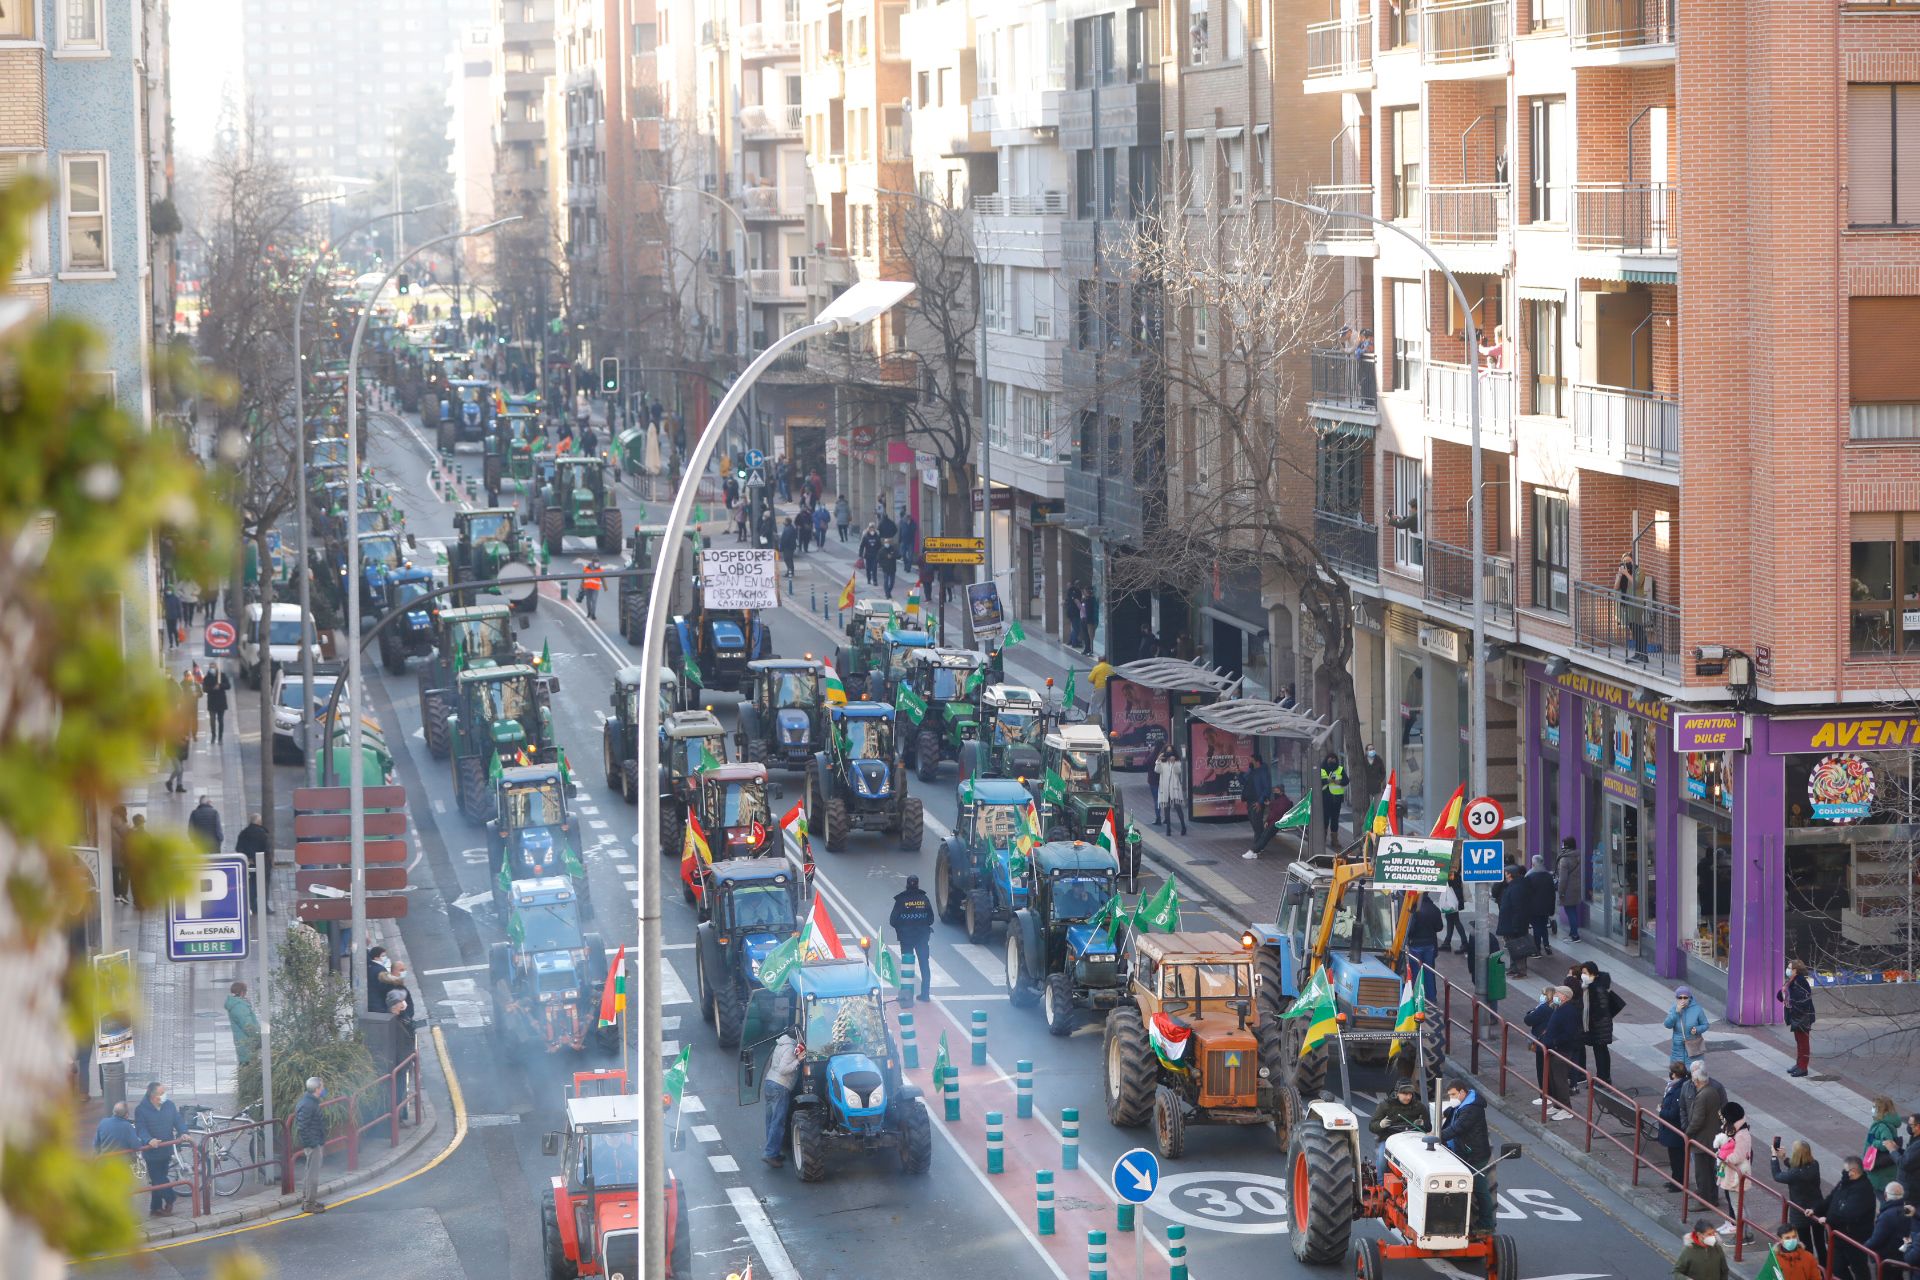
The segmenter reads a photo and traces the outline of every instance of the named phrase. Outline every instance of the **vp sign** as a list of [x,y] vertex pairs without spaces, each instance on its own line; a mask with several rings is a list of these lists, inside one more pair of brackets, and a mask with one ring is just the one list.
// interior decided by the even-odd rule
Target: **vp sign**
[[223,960],[246,957],[249,949],[248,918],[246,895],[247,863],[243,857],[210,857],[194,871],[187,893],[170,905],[168,920],[169,959],[177,961]]

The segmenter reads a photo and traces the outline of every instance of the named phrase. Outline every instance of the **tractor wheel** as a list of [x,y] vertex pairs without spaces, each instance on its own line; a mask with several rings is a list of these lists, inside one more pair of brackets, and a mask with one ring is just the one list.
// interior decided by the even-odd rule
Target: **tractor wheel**
[[487,769],[478,756],[462,758],[455,762],[456,786],[461,812],[472,822],[478,825],[484,824],[492,814],[487,784]]
[[1037,1002],[1039,994],[1029,982],[1024,934],[1017,923],[1007,929],[1005,953],[1005,983],[1011,1005],[1018,1008],[1030,1008]]
[[1277,951],[1268,947],[1261,947],[1255,954],[1256,1000],[1260,1022],[1277,1021],[1289,1002],[1282,992],[1281,972]]
[[638,794],[638,760],[629,760],[623,764],[620,775],[619,792],[624,802],[631,804],[636,802]]
[[959,924],[963,918],[962,897],[955,888],[952,881],[953,869],[947,846],[943,844],[936,857],[936,865],[934,871],[934,905],[939,919],[950,924]]
[[714,1024],[716,1016],[716,1004],[715,995],[708,983],[705,963],[698,958],[699,950],[696,942],[696,1002],[702,1018],[710,1024]]
[[924,836],[924,811],[923,800],[909,796],[902,804],[899,844],[902,851],[918,853],[921,848]]
[[1153,1110],[1156,1143],[1160,1157],[1164,1160],[1174,1160],[1183,1157],[1185,1140],[1185,1119],[1183,1102],[1173,1089],[1162,1084],[1155,1091]]
[[1295,1063],[1292,1069],[1294,1086],[1304,1098],[1317,1098],[1324,1088],[1329,1061],[1329,1052],[1324,1042],[1303,1055],[1300,1047],[1306,1032],[1303,1018],[1281,1022],[1281,1061]]
[[543,510],[539,522],[541,540],[550,557],[561,555],[564,541],[565,517],[563,511],[556,507]]
[[1345,1134],[1327,1130],[1315,1117],[1305,1117],[1293,1128],[1287,1156],[1291,1219],[1290,1242],[1295,1259],[1311,1265],[1337,1265],[1345,1259],[1354,1215],[1358,1173],[1352,1144]]
[[598,516],[597,550],[604,555],[618,555],[622,547],[622,517],[620,509],[614,506],[603,506]]
[[1305,1105],[1299,1093],[1289,1084],[1277,1083],[1272,1086],[1272,1104],[1271,1115],[1276,1149],[1284,1154],[1288,1148],[1293,1128],[1300,1123],[1305,1114]]
[[930,1118],[922,1100],[916,1098],[908,1101],[900,1107],[897,1123],[899,1132],[898,1152],[901,1171],[915,1175],[926,1174],[930,1169],[933,1150]]
[[714,1024],[719,1044],[724,1048],[734,1048],[739,1044],[746,1014],[746,998],[731,973],[719,975],[719,986],[712,989],[715,1005],[715,1017]]
[[603,761],[605,782],[609,790],[621,791],[621,769],[613,754],[608,736],[603,733]]
[[688,1195],[685,1185],[674,1179],[675,1203],[672,1242],[667,1271],[668,1280],[691,1280],[693,1274],[691,1265],[692,1245],[689,1220]]
[[828,799],[825,806],[826,828],[822,841],[829,852],[841,852],[846,848],[849,820],[848,806],[842,798],[835,796]]
[[1373,1238],[1366,1238],[1359,1241],[1356,1251],[1356,1280],[1384,1280],[1385,1274],[1379,1239]]
[[980,943],[986,941],[990,935],[992,924],[992,907],[990,892],[983,888],[975,890],[967,895],[964,908],[965,929],[969,942]]
[[915,749],[916,757],[915,761],[916,775],[921,782],[932,783],[937,779],[941,756],[938,736],[932,732],[923,730],[917,735]]
[[400,676],[405,673],[406,661],[406,653],[397,633],[390,628],[379,633],[378,644],[383,666],[387,673],[394,676]]
[[805,1107],[793,1112],[791,1124],[794,1169],[802,1182],[818,1182],[824,1180],[828,1172],[826,1162],[827,1141],[820,1107]]
[[449,421],[439,423],[437,434],[437,448],[440,453],[449,456],[454,453],[457,443],[457,428]]
[[424,739],[430,754],[435,759],[446,759],[450,752],[450,739],[442,693],[438,691],[431,691],[423,695],[422,708]]
[[574,1280],[578,1275],[577,1264],[567,1256],[560,1237],[557,1214],[550,1192],[542,1202],[542,1237],[545,1272],[548,1280]]
[[645,642],[645,617],[646,601],[643,593],[636,589],[622,601],[619,609],[621,634],[631,645],[640,646]]
[[[1418,1024],[1419,1048],[1423,1051],[1428,1085],[1432,1085],[1444,1072],[1441,1029],[1430,1012],[1428,1019]],[[1394,1071],[1400,1078],[1411,1078],[1417,1071],[1420,1058],[1413,1050],[1413,1044],[1406,1044],[1401,1053],[1393,1058]]]
[[1064,1037],[1072,1033],[1075,1023],[1075,1010],[1073,1005],[1071,980],[1065,972],[1050,975],[1043,988],[1043,1011],[1048,1031],[1053,1036]]
[[1520,1274],[1517,1243],[1512,1236],[1498,1235],[1493,1238],[1494,1251],[1492,1271],[1493,1280],[1519,1280]]
[[663,798],[660,803],[658,826],[661,837],[661,853],[671,855],[677,860],[681,848],[684,819],[677,803],[670,798]]
[[1130,1005],[1115,1009],[1108,1017],[1105,1030],[1103,1079],[1108,1120],[1117,1127],[1134,1128],[1145,1122],[1152,1110],[1156,1083],[1153,1050],[1138,1008]]
[[[1259,1065],[1266,1071],[1266,1077],[1276,1090],[1283,1088],[1293,1090],[1286,1052],[1286,1036],[1282,1029],[1285,1024],[1262,1007],[1258,1012],[1258,1020],[1254,1026]],[[1280,1138],[1284,1146],[1285,1135],[1283,1130]]]

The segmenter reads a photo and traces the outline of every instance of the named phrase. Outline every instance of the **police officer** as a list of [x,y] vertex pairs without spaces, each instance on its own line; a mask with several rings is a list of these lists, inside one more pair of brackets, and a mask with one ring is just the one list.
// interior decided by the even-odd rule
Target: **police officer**
[[1321,763],[1319,770],[1319,776],[1324,806],[1326,831],[1330,840],[1337,843],[1341,812],[1344,805],[1349,783],[1348,773],[1344,764],[1335,753],[1329,751]]
[[930,964],[929,941],[934,919],[934,911],[930,898],[921,889],[917,875],[908,875],[904,890],[895,896],[889,924],[895,933],[903,952],[910,951],[914,954],[919,974],[920,987],[919,1000],[930,1000]]

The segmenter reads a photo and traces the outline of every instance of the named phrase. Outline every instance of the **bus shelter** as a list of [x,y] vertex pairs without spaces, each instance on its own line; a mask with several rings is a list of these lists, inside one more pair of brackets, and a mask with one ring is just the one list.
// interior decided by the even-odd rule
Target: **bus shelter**
[[1235,698],[1195,708],[1185,719],[1189,816],[1196,820],[1248,816],[1243,781],[1257,754],[1268,762],[1274,787],[1294,803],[1315,784],[1317,761],[1337,732],[1338,725],[1298,709],[1288,709],[1268,700]]
[[1105,711],[1115,770],[1141,772],[1148,770],[1164,746],[1184,733],[1188,717],[1194,710],[1217,702],[1238,690],[1239,678],[1196,662],[1172,658],[1157,657],[1137,660],[1115,668],[1105,685]]

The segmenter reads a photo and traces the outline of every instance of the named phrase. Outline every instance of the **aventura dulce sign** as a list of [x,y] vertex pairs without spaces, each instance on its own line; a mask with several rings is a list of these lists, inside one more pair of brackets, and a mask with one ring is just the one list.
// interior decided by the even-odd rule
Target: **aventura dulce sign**
[[704,603],[708,609],[774,609],[778,604],[776,584],[777,576],[776,554],[772,549],[724,548],[706,547],[701,552],[701,581]]
[[1786,754],[1871,749],[1907,748],[1920,746],[1920,717],[1874,714],[1800,719],[1773,719],[1768,726],[1768,749],[1774,754]]
[[1697,712],[1677,711],[1673,713],[1674,751],[1680,754],[1742,750],[1746,740],[1746,718],[1744,713],[1728,711],[1709,711]]

